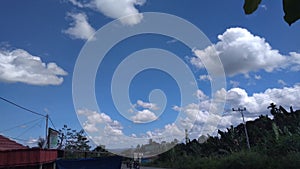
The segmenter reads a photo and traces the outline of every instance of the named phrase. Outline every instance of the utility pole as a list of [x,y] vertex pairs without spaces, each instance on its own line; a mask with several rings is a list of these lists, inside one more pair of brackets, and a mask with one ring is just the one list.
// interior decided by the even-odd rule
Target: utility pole
[[246,126],[246,121],[245,123],[243,111],[247,111],[246,110],[245,106],[244,108],[240,108],[236,109],[232,108],[232,111],[239,111],[241,113],[243,121],[246,138],[247,144],[249,151],[251,149],[250,146],[248,134]]
[[190,142],[188,130],[186,128],[185,131],[185,141],[187,145],[189,142]]
[[46,123],[45,136],[45,143],[44,148],[47,146],[47,148],[50,148],[46,145],[48,144],[48,124],[49,116],[47,113],[45,117],[46,119]]

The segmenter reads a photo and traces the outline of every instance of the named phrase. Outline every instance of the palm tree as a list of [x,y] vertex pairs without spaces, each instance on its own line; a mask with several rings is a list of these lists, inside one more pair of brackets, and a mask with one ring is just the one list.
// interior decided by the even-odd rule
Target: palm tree
[[46,142],[46,140],[44,138],[40,137],[39,138],[37,143],[39,148],[45,148]]

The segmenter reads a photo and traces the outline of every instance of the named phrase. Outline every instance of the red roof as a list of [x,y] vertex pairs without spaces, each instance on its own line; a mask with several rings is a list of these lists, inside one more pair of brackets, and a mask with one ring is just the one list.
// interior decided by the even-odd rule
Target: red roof
[[27,148],[27,147],[1,135],[0,136],[0,168],[7,168],[19,166],[33,166],[45,163],[51,163],[55,161],[57,157],[57,150],[47,150],[36,148]]
[[22,145],[23,144],[21,144],[9,139],[10,138],[3,137],[5,136],[0,135],[0,151],[10,150],[23,149],[27,149],[27,147]]

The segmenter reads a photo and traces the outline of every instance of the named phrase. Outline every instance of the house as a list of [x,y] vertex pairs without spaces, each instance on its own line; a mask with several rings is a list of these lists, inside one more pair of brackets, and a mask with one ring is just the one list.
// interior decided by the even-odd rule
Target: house
[[0,168],[4,168],[27,169],[51,169],[55,168],[55,162],[57,158],[57,150],[49,150],[37,148],[29,148],[10,139],[2,135],[0,135]]
[[28,147],[24,146],[21,144],[20,144],[1,135],[0,136],[0,151],[11,150],[26,149],[28,149]]

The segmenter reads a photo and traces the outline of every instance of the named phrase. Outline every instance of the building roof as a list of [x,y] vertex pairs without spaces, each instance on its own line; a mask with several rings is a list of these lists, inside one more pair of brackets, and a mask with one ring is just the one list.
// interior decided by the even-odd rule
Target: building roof
[[9,139],[10,138],[5,137],[1,135],[0,136],[0,151],[10,150],[23,149],[27,149],[27,147],[21,144]]

